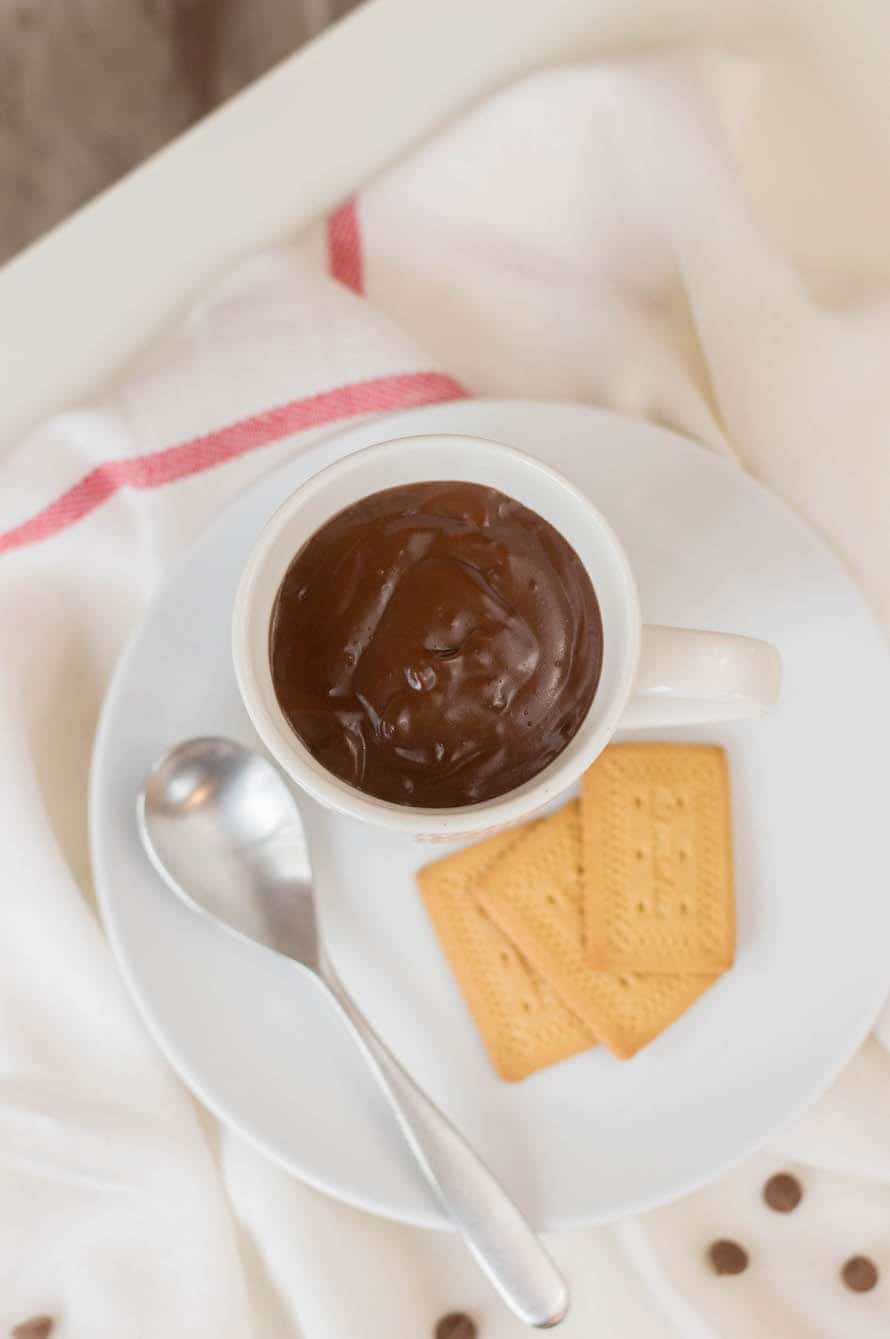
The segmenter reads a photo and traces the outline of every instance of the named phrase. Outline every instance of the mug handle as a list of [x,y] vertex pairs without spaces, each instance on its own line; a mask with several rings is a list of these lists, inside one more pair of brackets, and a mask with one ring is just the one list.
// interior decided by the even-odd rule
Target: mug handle
[[632,697],[621,719],[620,728],[642,728],[722,722],[759,716],[778,700],[782,674],[781,658],[775,647],[763,641],[738,635],[646,625],[642,630],[641,655]]

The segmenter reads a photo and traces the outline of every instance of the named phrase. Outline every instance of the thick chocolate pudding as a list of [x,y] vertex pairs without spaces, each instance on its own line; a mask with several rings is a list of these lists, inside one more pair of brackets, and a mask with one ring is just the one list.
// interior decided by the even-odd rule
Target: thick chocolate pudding
[[602,624],[593,586],[576,553],[552,526],[535,513],[496,490],[471,483],[438,482],[406,485],[378,492],[344,510],[322,527],[295,557],[278,592],[269,633],[274,690],[284,714],[305,746],[332,773],[373,796],[413,806],[454,808],[501,795],[536,775],[561,752],[581,724],[595,693],[602,662]]

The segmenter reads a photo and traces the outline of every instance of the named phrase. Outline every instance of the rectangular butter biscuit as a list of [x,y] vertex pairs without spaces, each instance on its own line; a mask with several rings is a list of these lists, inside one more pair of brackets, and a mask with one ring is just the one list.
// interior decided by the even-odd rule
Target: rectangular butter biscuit
[[460,851],[419,870],[417,880],[429,917],[497,1074],[513,1082],[595,1045],[596,1037],[571,1011],[483,910],[473,894],[477,879],[521,839],[522,830],[514,830]]
[[582,793],[582,830],[585,901],[584,910],[587,961],[595,969],[639,973],[719,973],[733,964],[735,943],[735,923],[728,768],[725,752],[720,747],[655,743],[611,745],[585,774]]
[[662,975],[640,975],[629,972],[593,971],[585,953],[585,900],[581,869],[582,832],[580,803],[576,800],[527,829],[521,838],[483,872],[476,885],[476,895],[483,909],[566,1004],[617,1057],[627,1060],[674,1022],[716,979],[714,974],[679,973]]

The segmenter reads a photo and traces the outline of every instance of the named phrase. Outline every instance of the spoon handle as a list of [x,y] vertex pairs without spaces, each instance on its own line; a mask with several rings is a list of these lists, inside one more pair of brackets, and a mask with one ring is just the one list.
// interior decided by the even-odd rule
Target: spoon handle
[[454,1126],[415,1083],[370,1026],[329,963],[325,962],[318,976],[328,988],[391,1105],[403,1133],[420,1166],[484,1273],[516,1316],[528,1325],[545,1328],[557,1325],[565,1316],[570,1302],[567,1287],[550,1256],[506,1191]]

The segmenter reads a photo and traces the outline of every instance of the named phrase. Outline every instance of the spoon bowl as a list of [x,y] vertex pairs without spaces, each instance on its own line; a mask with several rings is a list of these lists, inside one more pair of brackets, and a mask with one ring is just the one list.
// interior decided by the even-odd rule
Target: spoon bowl
[[182,743],[163,756],[146,777],[136,810],[143,845],[159,874],[185,902],[238,934],[291,958],[314,971],[320,966],[320,945],[315,910],[309,852],[302,820],[295,798],[277,768],[260,755],[222,738],[199,738]]

